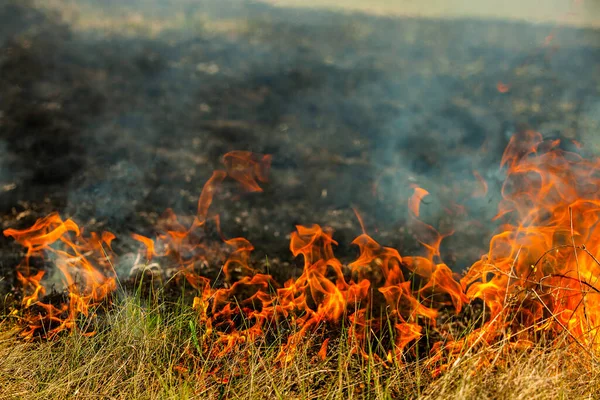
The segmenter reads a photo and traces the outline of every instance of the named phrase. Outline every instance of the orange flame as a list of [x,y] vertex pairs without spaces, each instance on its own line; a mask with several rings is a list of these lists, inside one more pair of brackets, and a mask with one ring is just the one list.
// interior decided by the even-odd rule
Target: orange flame
[[[92,233],[89,239],[83,237],[78,226],[71,220],[64,221],[55,213],[37,220],[31,228],[22,230],[8,229],[4,231],[5,236],[11,236],[27,249],[25,258],[17,268],[17,277],[23,286],[23,304],[25,308],[38,307],[39,312],[28,318],[28,327],[22,334],[26,339],[38,335],[50,338],[64,330],[73,330],[77,328],[77,319],[79,315],[89,316],[89,308],[102,302],[116,287],[115,275],[111,265],[113,256],[109,246],[115,236],[105,231],[99,239],[97,234]],[[47,293],[42,283],[46,270],[32,267],[31,260],[35,258],[46,259],[49,255],[62,274],[63,281],[68,291],[69,305],[64,304],[59,307],[43,302],[41,298]]]
[[599,350],[600,341],[597,337],[600,312],[597,301],[600,297],[596,278],[600,273],[599,253],[600,243],[594,234],[594,229],[600,218],[599,178],[597,173],[600,163],[598,159],[588,160],[576,154],[561,150],[559,140],[545,141],[538,132],[528,131],[512,138],[503,155],[502,163],[507,169],[507,178],[502,189],[503,198],[497,218],[507,219],[491,242],[489,252],[480,261],[476,262],[461,281],[470,299],[481,298],[491,310],[490,322],[482,328],[493,338],[499,323],[517,325],[513,331],[522,331],[525,327],[552,335],[566,332],[575,344]]
[[[362,232],[353,242],[360,252],[355,260],[344,264],[334,253],[333,230],[316,225],[297,227],[290,239],[290,253],[303,258],[302,273],[282,285],[252,265],[253,245],[243,237],[225,239],[220,232],[219,215],[209,216],[209,209],[222,182],[229,176],[249,192],[263,191],[259,184],[267,181],[271,157],[240,151],[228,153],[223,158],[226,171],[216,170],[200,192],[196,217],[186,227],[171,210],[166,212],[158,227],[160,233],[153,239],[135,233],[132,237],[143,245],[139,256],[160,266],[176,266],[180,276],[197,290],[194,303],[209,355],[220,356],[236,350],[242,344],[264,339],[268,330],[284,317],[294,329],[279,353],[278,362],[292,362],[299,344],[311,333],[334,332],[344,325],[358,355],[400,362],[411,344],[422,337],[424,328],[439,329],[440,310],[450,308],[458,313],[474,298],[484,302],[488,313],[482,326],[460,339],[450,337],[433,345],[429,362],[435,374],[443,371],[464,351],[490,344],[508,332],[509,348],[527,348],[541,332],[553,338],[566,331],[574,345],[599,350],[600,294],[596,279],[600,274],[600,241],[593,232],[600,219],[600,161],[562,150],[559,140],[545,141],[538,132],[528,131],[511,138],[500,162],[507,174],[496,220],[502,222],[496,235],[491,239],[488,253],[472,265],[459,281],[441,258],[440,245],[452,232],[442,233],[419,219],[422,201],[430,192],[416,186],[408,203],[409,221],[424,248],[423,255],[403,256],[395,249],[382,246],[370,236],[357,212]],[[76,330],[79,316],[92,316],[90,309],[109,299],[117,284],[112,264],[115,257],[111,247],[115,236],[107,232],[85,236],[75,222],[51,214],[24,230],[6,229],[3,234],[10,236],[28,250],[17,268],[17,277],[23,288],[23,308],[30,311],[23,337],[30,338],[45,332],[48,339],[65,330]],[[47,268],[35,267],[34,258],[55,264],[67,289],[68,300],[57,306],[45,301]],[[213,252],[214,244],[199,230],[213,218],[229,253],[227,259],[222,258],[222,244]],[[390,346],[377,354],[366,353],[371,335],[387,335],[392,326],[393,336]],[[218,288],[203,273],[203,264],[221,263],[224,283]],[[315,354],[325,360],[330,339],[325,339]],[[488,184],[474,171],[484,194]]]
[[253,192],[261,192],[262,189],[257,182],[267,182],[271,163],[271,155],[259,155],[246,151],[233,151],[223,155],[223,161],[226,167],[227,173],[229,176],[237,181],[247,190]]
[[473,171],[473,174],[476,179],[478,183],[479,187],[473,192],[472,197],[476,198],[479,197],[484,197],[487,195],[488,191],[488,185],[484,178],[476,171]]
[[504,83],[499,81],[496,86],[499,93],[506,93],[510,91],[510,85]]

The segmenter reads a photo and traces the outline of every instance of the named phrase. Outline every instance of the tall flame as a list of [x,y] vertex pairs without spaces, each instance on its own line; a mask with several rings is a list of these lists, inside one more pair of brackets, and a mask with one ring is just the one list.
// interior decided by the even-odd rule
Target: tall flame
[[507,169],[507,178],[502,188],[503,199],[496,219],[506,220],[499,233],[492,238],[488,254],[473,265],[461,282],[470,299],[481,298],[491,310],[491,321],[501,321],[482,328],[491,331],[499,326],[516,325],[555,336],[566,331],[576,343],[598,350],[600,342],[597,336],[600,320],[599,291],[596,286],[600,270],[599,256],[600,242],[593,231],[600,217],[599,159],[588,160],[577,154],[563,151],[558,140],[544,141],[540,133],[529,131],[512,138],[503,155],[502,163]]

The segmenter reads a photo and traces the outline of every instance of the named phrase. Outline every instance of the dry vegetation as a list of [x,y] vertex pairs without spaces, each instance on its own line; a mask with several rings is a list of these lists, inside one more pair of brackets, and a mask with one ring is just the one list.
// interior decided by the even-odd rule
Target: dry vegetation
[[[352,398],[387,399],[391,398],[460,399],[496,398],[501,399],[552,399],[597,398],[600,393],[600,379],[597,367],[584,352],[572,347],[554,348],[542,344],[524,351],[506,351],[501,344],[464,355],[439,377],[433,378],[426,358],[404,363],[388,364],[373,358],[368,361],[350,353],[350,343],[341,340],[331,347],[326,360],[320,360],[315,353],[315,346],[323,340],[320,336],[305,341],[293,362],[283,366],[275,361],[281,340],[271,338],[272,343],[248,343],[220,359],[206,359],[204,349],[210,349],[209,337],[203,337],[195,310],[179,304],[151,304],[136,297],[127,297],[94,323],[102,326],[94,336],[72,333],[56,340],[27,343],[18,339],[15,315],[4,317],[0,327],[0,397],[15,399],[107,398],[120,399],[211,398],[219,399],[276,398],[296,399],[313,398],[327,399]],[[492,359],[491,363],[482,368],[481,358]]]
[[[206,322],[188,299],[160,300],[153,295],[125,293],[112,279],[117,275],[106,252],[88,258],[98,264],[98,271],[108,272],[100,283],[104,294],[92,299],[98,288],[73,289],[68,298],[87,299],[86,310],[77,308],[64,323],[65,330],[51,340],[41,339],[47,332],[39,332],[52,322],[48,312],[30,336],[35,340],[26,340],[19,334],[36,313],[14,305],[19,299],[4,300],[0,309],[0,399],[38,399],[87,398],[142,399],[197,398],[219,399],[250,398],[386,399],[391,398],[459,399],[504,398],[517,399],[600,398],[600,380],[597,362],[596,320],[589,322],[587,310],[600,291],[583,291],[580,266],[588,277],[598,277],[600,264],[588,248],[600,252],[591,229],[575,243],[573,215],[593,215],[581,202],[553,204],[546,191],[533,189],[539,216],[525,233],[541,244],[519,259],[522,244],[514,239],[508,244],[519,250],[509,256],[494,248],[463,286],[448,278],[449,289],[459,287],[459,300],[465,289],[488,286],[488,291],[470,290],[469,300],[478,299],[497,306],[495,317],[499,323],[487,325],[491,344],[484,345],[474,330],[485,325],[473,318],[467,322],[470,327],[450,338],[459,328],[427,332],[419,343],[447,339],[448,343],[472,335],[477,345],[455,351],[449,359],[436,361],[413,340],[399,360],[379,358],[379,338],[369,337],[366,358],[354,353],[356,337],[338,325],[348,320],[345,311],[357,305],[344,296],[328,320],[337,323],[332,332],[318,325],[306,334],[290,362],[282,362],[279,356],[299,319],[308,312],[317,315],[309,322],[317,321],[332,290],[318,297],[322,304],[300,304],[281,325],[268,326],[255,342],[250,334],[239,330],[231,334],[238,342],[232,351],[221,352],[214,332],[208,332]],[[233,20],[213,22],[201,13],[191,16],[180,13],[171,19],[128,14],[121,18],[98,18],[72,4],[72,12],[64,17],[77,30],[106,30],[126,36],[144,35],[151,38],[187,23],[189,28],[199,25],[208,32],[237,34],[253,27]],[[72,265],[98,250],[92,241],[72,243],[68,232],[61,234],[62,243],[70,247],[71,253],[58,253],[44,231],[32,242],[25,232],[8,229],[27,248],[61,255]],[[514,296],[540,312],[522,331],[548,330],[548,335],[523,349],[515,348],[517,334],[509,335],[519,309]],[[516,148],[513,169],[520,173],[524,167],[545,172],[563,164],[560,151],[547,151],[547,156],[524,158]],[[314,274],[314,265],[334,259],[330,247],[321,259],[312,259],[312,249],[305,252],[306,271],[311,271],[313,280],[333,284],[325,280],[325,273]],[[565,327],[556,316],[562,314],[585,321],[586,332],[564,333]],[[31,273],[20,279],[30,285],[23,288],[34,306],[47,299],[37,299],[30,293],[42,277]],[[232,253],[238,269],[248,272],[251,268],[245,263],[249,246],[241,246]],[[548,233],[544,218],[560,207],[566,217],[552,226],[555,230]],[[547,243],[554,245],[553,264],[544,264],[554,274],[534,268],[549,253]],[[582,181],[581,176],[559,174],[547,180],[559,179],[557,188],[567,190],[562,181]],[[599,170],[599,163],[578,163],[573,171],[585,172]],[[366,266],[383,264],[381,257],[354,263],[357,271]],[[211,199],[198,210],[198,224],[205,223]],[[238,293],[232,290],[220,306],[236,306]],[[555,243],[555,232],[569,232],[569,245]],[[562,274],[565,264],[577,272],[578,284]],[[230,178],[241,181],[239,169],[227,167]],[[281,321],[273,306],[265,321]],[[494,290],[489,290],[488,274],[495,273]],[[306,284],[293,299],[303,299],[308,290]],[[47,7],[62,7],[64,0],[52,0]],[[431,272],[441,270],[430,255]],[[63,229],[66,222],[60,221],[48,231]],[[19,265],[20,272],[29,272],[28,261]],[[212,322],[228,313],[219,308]],[[326,338],[330,340],[326,352],[319,351]],[[213,288],[206,291],[206,299],[216,297]],[[583,198],[576,192],[558,198]],[[67,330],[75,320],[82,330]],[[599,205],[597,194],[584,193]],[[147,259],[158,256],[148,246]],[[172,232],[190,234],[187,226]],[[577,251],[593,256],[579,260]],[[596,223],[580,223],[584,228],[597,227]],[[508,330],[504,336],[496,330],[496,325]],[[595,349],[587,349],[582,343],[585,338]],[[524,232],[514,226],[515,239]],[[377,245],[378,255],[390,255]],[[411,315],[415,324],[421,322],[420,316]],[[187,244],[195,250],[194,236]],[[91,264],[77,265],[85,272]],[[271,296],[272,287],[262,293]],[[276,303],[264,302],[264,309]],[[84,316],[89,302],[90,316]],[[531,187],[525,179],[520,186]],[[262,283],[271,283],[264,274]],[[71,231],[79,231],[70,221]],[[395,268],[400,271],[400,255]],[[543,229],[535,232],[537,222]],[[377,284],[377,276],[368,276]],[[249,275],[261,277],[254,270]],[[573,323],[574,329],[585,325]],[[256,171],[253,163],[247,170]]]

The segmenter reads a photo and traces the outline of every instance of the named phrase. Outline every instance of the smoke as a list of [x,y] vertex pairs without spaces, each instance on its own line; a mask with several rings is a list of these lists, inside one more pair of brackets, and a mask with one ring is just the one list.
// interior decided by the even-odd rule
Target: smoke
[[[223,227],[229,236],[244,235],[269,254],[288,253],[283,237],[296,223],[333,225],[341,236],[360,233],[350,208],[355,205],[365,216],[368,226],[379,228],[387,245],[405,246],[399,230],[405,225],[407,200],[416,184],[432,192],[423,207],[423,218],[436,226],[453,225],[457,231],[447,247],[480,249],[493,226],[485,226],[495,211],[502,174],[498,167],[502,151],[512,133],[526,128],[539,129],[546,137],[591,138],[597,131],[597,91],[598,31],[510,21],[446,20],[396,18],[279,7],[242,1],[141,1],[99,2],[58,0],[42,4],[11,2],[0,7],[0,19],[13,21],[0,30],[1,136],[2,171],[0,181],[17,185],[4,209],[21,198],[40,202],[48,195],[54,198],[52,205],[84,225],[92,224],[115,231],[151,234],[157,217],[167,206],[182,214],[193,215],[200,189],[225,152],[238,149],[274,154],[272,183],[263,194],[237,199],[227,187],[222,196]],[[472,197],[481,188],[474,172],[484,178],[490,187],[487,196]],[[498,18],[521,12],[528,2],[519,2],[520,8],[504,7]],[[467,217],[447,214],[455,204],[466,205]],[[473,5],[471,16],[482,16],[484,5]],[[439,12],[458,11],[438,2]],[[510,88],[505,94],[498,91],[498,82]],[[485,221],[477,228],[471,221]]]

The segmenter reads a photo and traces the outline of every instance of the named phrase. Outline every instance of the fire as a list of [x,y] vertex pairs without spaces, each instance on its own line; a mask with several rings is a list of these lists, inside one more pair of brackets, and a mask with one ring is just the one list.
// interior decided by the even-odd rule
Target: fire
[[[559,140],[545,141],[539,133],[529,131],[511,138],[500,164],[507,172],[496,220],[501,224],[490,242],[489,251],[460,278],[441,260],[440,243],[453,232],[442,233],[420,219],[421,205],[430,192],[415,185],[408,203],[409,221],[423,246],[423,255],[403,256],[395,249],[381,245],[368,234],[357,212],[363,232],[352,242],[359,252],[355,260],[346,264],[336,257],[334,231],[317,225],[299,225],[290,237],[290,251],[294,257],[302,257],[303,271],[298,277],[282,283],[252,266],[253,244],[243,237],[227,238],[220,232],[219,216],[210,210],[224,179],[235,179],[246,192],[261,192],[267,180],[272,157],[243,151],[228,152],[223,158],[224,170],[216,170],[200,192],[197,214],[186,225],[169,209],[163,216],[155,238],[132,234],[141,245],[139,259],[162,270],[168,266],[177,269],[176,278],[197,290],[193,304],[209,355],[220,356],[236,351],[243,343],[264,340],[282,320],[289,326],[277,360],[283,364],[293,360],[300,342],[322,334],[315,356],[326,360],[331,342],[340,338],[343,326],[354,353],[366,358],[375,357],[389,363],[403,362],[427,330],[438,330],[440,313],[459,313],[476,298],[485,303],[485,318],[478,328],[456,338],[449,332],[439,332],[446,340],[432,344],[429,362],[435,372],[441,372],[466,351],[505,339],[511,348],[528,348],[542,334],[553,340],[566,333],[573,344],[595,352],[600,350],[598,331],[600,323],[600,290],[596,286],[600,270],[600,242],[593,233],[600,216],[600,161],[564,151]],[[12,237],[27,250],[16,273],[23,290],[23,306],[26,324],[23,335],[26,339],[39,335],[52,338],[62,331],[77,330],[80,316],[91,316],[93,308],[109,301],[118,284],[113,266],[116,256],[110,247],[115,236],[108,232],[86,236],[76,223],[52,214],[24,230],[7,229],[4,234]],[[49,291],[44,281],[49,263],[61,272],[67,300],[57,305],[46,300]],[[229,254],[224,259],[221,245],[217,257],[211,249],[215,242],[202,229],[209,223],[215,223]],[[221,262],[223,283],[217,287],[203,272],[202,264]],[[472,196],[486,196],[487,182],[474,171],[481,188]],[[369,342],[374,337],[385,338],[383,348],[372,352]]]
[[259,155],[245,151],[233,151],[228,153],[223,157],[223,161],[226,167],[228,175],[239,182],[247,191],[260,192],[263,189],[259,186],[259,182],[267,183],[271,162],[271,155]]
[[477,197],[484,197],[487,195],[488,191],[488,185],[484,178],[476,171],[473,171],[473,174],[477,181],[479,185],[479,188],[478,188],[473,192],[472,197],[476,198]]
[[[37,221],[31,228],[23,230],[8,229],[4,231],[5,236],[11,236],[26,249],[25,257],[17,267],[17,277],[23,286],[23,305],[28,309],[35,309],[27,320],[27,327],[22,334],[25,338],[31,338],[38,333],[51,338],[62,331],[77,329],[77,319],[79,315],[89,316],[89,309],[107,298],[116,288],[116,277],[112,265],[114,255],[111,250],[111,243],[115,236],[107,231],[100,236],[92,232],[87,239],[76,223],[71,220],[63,221],[58,214],[52,214]],[[49,257],[62,274],[63,283],[68,289],[68,304],[61,304],[58,308],[42,300],[47,291],[42,282],[46,272],[43,268],[34,266],[34,260],[42,260]]]
[[[512,326],[516,332],[524,327],[556,337],[561,333],[567,332],[574,342],[589,349],[598,350],[600,342],[597,337],[599,318],[597,279],[600,273],[599,253],[600,243],[593,231],[600,216],[598,184],[599,159],[586,159],[577,154],[561,150],[559,140],[545,141],[539,133],[530,131],[512,138],[503,155],[502,163],[507,169],[507,178],[502,189],[503,200],[496,218],[506,221],[501,227],[501,232],[492,238],[488,254],[474,264],[461,282],[469,298],[481,298],[491,310],[491,320],[502,321],[502,329]],[[495,327],[491,325],[483,328],[491,332]]]
[[506,93],[510,91],[510,85],[507,84],[499,81],[496,86],[498,92],[501,93]]

